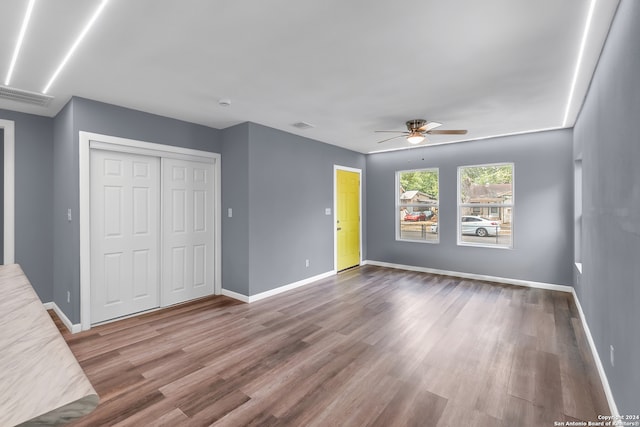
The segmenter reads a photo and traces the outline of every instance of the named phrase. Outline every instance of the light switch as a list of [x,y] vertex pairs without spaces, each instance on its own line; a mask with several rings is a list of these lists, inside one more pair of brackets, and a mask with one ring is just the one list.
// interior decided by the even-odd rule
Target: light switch
[[68,222],[71,222],[72,220],[72,213],[71,209],[68,209],[67,212],[67,216]]
[[232,216],[232,208],[228,208],[228,217],[231,218]]
[[325,215],[331,215],[331,208],[325,208]]

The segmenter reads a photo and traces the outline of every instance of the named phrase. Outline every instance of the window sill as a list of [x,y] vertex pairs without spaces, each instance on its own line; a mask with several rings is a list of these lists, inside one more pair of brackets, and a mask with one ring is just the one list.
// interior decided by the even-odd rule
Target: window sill
[[424,240],[412,239],[408,239],[396,238],[396,241],[400,242],[419,243],[435,244],[439,244],[439,239],[435,240]]
[[509,249],[509,250],[513,249],[513,245],[493,244],[487,243],[473,242],[469,242],[458,240],[457,245],[458,246],[478,247],[483,248],[505,249]]

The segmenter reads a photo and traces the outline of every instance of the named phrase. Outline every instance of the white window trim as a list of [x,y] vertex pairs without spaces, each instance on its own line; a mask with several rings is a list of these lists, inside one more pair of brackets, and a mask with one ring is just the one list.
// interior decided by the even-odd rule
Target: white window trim
[[582,154],[574,160],[574,260],[576,266],[580,265],[579,270],[581,274],[582,270],[582,252],[583,224],[582,226],[583,216],[582,204],[583,196],[583,169]]
[[3,202],[4,216],[3,230],[4,238],[3,244],[4,258],[0,263],[6,265],[15,263],[15,186],[14,182],[15,176],[15,125],[14,121],[0,119],[0,126],[4,131],[4,141],[3,145],[4,163],[4,198]]
[[[497,249],[508,249],[510,250],[514,248],[514,239],[515,235],[514,230],[514,221],[513,212],[515,209],[515,164],[512,162],[503,162],[499,163],[457,166],[457,173],[457,245]],[[461,169],[466,168],[500,166],[505,166],[510,165],[512,169],[512,195],[510,203],[461,203]],[[461,221],[461,209],[466,207],[489,208],[493,207],[502,208],[512,208],[511,219],[511,241],[510,245],[492,244],[487,243],[467,242],[462,241],[462,237],[461,230],[462,226]]]
[[[411,204],[403,205],[399,204],[400,198],[399,190],[400,186],[400,174],[405,173],[427,171],[436,171],[438,178],[438,203],[432,206],[440,210],[440,200],[439,196],[440,186],[440,182],[439,167],[429,167],[425,168],[402,170],[396,171],[395,178],[395,240],[402,242],[437,244],[440,244],[440,227],[439,223],[436,235],[436,239],[432,240],[420,239],[409,239],[401,237],[400,228],[400,207],[419,207],[423,208],[427,206],[423,204]],[[427,230],[427,234],[432,231]]]

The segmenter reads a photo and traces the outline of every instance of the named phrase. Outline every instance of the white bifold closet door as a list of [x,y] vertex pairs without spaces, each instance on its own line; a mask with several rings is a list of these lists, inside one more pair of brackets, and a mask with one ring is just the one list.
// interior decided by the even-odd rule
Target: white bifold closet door
[[213,257],[213,191],[213,165],[201,162],[162,158],[162,196],[163,202],[162,219],[162,305],[165,306],[213,294],[214,290]]
[[158,307],[159,303],[159,267],[160,217],[158,208],[160,201],[160,158],[141,156],[93,149],[90,156],[91,187],[91,322],[95,323]]

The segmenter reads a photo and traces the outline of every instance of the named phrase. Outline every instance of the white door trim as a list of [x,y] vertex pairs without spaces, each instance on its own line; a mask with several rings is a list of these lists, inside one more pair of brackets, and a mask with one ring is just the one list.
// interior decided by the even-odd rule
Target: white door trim
[[148,155],[152,152],[155,156],[175,158],[191,158],[195,157],[214,164],[215,194],[214,205],[214,273],[214,294],[221,294],[221,155],[217,153],[141,141],[87,132],[79,131],[79,216],[80,239],[80,298],[81,330],[87,330],[91,328],[90,305],[90,213],[90,148],[92,144],[99,143],[100,148],[110,150]]
[[[103,141],[103,136],[100,140],[90,139],[89,144],[90,148],[111,151],[156,157],[170,158],[182,160],[188,160],[204,162],[215,163],[212,159],[215,159],[220,154],[184,148],[180,150],[175,150],[176,147],[159,144],[140,142],[134,145],[135,140],[123,140],[131,142],[125,144]],[[163,147],[171,148],[168,150],[162,150]]]
[[15,186],[14,182],[15,176],[15,124],[13,121],[0,119],[0,126],[4,131],[4,146],[3,150],[4,156],[4,221],[3,225],[4,235],[3,243],[4,259],[0,261],[3,264],[15,264]]
[[362,169],[338,165],[334,164],[333,183],[333,224],[334,258],[334,271],[337,271],[337,229],[336,225],[337,213],[337,171],[340,170],[358,173],[360,178],[359,181],[359,207],[360,211],[359,228],[359,264],[362,264],[363,260],[362,256],[363,254],[363,248],[362,219],[363,215],[362,196]]

